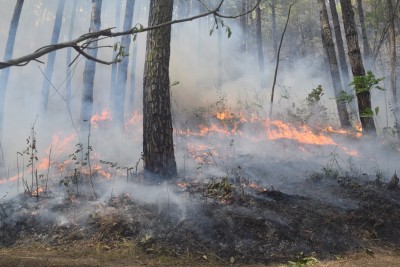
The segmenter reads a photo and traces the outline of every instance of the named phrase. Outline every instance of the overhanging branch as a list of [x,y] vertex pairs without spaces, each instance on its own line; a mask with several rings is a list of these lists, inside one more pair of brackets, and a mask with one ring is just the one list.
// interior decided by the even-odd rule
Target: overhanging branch
[[154,30],[175,24],[191,21],[204,17],[212,15],[216,17],[231,19],[237,18],[245,15],[253,11],[260,4],[261,0],[258,0],[256,4],[249,10],[241,14],[228,16],[220,14],[219,11],[225,0],[221,0],[217,7],[204,13],[183,19],[176,20],[145,28],[139,28],[135,27],[126,31],[116,32],[112,32],[113,27],[95,32],[85,34],[76,39],[70,41],[42,47],[30,54],[4,62],[0,62],[0,69],[3,69],[14,66],[25,66],[32,60],[40,62],[38,58],[55,51],[66,48],[73,48],[81,55],[88,59],[101,64],[109,65],[120,62],[122,60],[117,58],[117,59],[110,61],[105,61],[91,56],[84,51],[86,47],[85,43],[90,42],[101,37],[106,37],[111,38],[126,35],[132,35],[143,32]]

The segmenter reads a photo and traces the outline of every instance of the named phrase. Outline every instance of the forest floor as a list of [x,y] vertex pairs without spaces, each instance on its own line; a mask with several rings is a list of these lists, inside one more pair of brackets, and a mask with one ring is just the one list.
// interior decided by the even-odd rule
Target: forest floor
[[297,194],[233,183],[224,178],[205,183],[186,182],[178,186],[175,182],[170,184],[170,192],[164,201],[146,202],[135,197],[135,193],[118,195],[101,201],[92,201],[72,195],[68,197],[42,196],[38,199],[25,195],[21,195],[2,205],[0,220],[0,266],[197,266],[218,266],[235,265],[240,266],[303,266],[313,263],[317,266],[400,266],[400,191],[388,189],[388,184],[349,177],[328,177],[321,175],[314,175],[301,183],[301,188],[307,188],[307,194]]

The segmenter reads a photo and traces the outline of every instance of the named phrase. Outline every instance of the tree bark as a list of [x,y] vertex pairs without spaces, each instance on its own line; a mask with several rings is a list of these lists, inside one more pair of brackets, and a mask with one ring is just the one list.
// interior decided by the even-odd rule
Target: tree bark
[[[126,86],[128,73],[129,57],[127,56],[123,58],[118,68],[116,90],[114,91],[113,116],[114,121],[120,129],[124,129],[124,116],[125,106]],[[127,0],[126,5],[124,23],[123,30],[125,31],[132,28],[134,8],[135,0]],[[131,35],[125,35],[121,37],[121,45],[127,55],[129,53],[131,40]]]
[[[96,62],[86,59],[85,66],[83,74],[83,84],[84,86],[82,95],[81,110],[81,125],[84,130],[89,127],[84,127],[89,124],[92,115],[93,101],[93,93],[95,72],[96,66]],[[92,7],[90,28],[90,32],[96,32],[100,30],[101,24],[101,12],[102,0],[92,0]],[[96,37],[89,46],[87,53],[92,57],[97,58],[97,51],[98,53],[97,44],[97,39]]]
[[[49,91],[51,84],[52,77],[54,69],[54,65],[56,56],[56,52],[53,52],[48,55],[48,58],[44,74],[45,75],[42,86],[41,93],[41,112],[44,116],[47,112],[48,101]],[[55,44],[59,42],[60,30],[61,30],[63,14],[65,4],[65,0],[59,0],[55,19],[52,36],[51,44]]]
[[[25,0],[18,0],[16,3],[11,21],[9,30],[8,37],[5,50],[4,61],[9,61],[12,57],[19,21],[24,1]],[[9,76],[9,71],[11,71],[7,68],[2,70],[0,78],[0,141],[2,140],[3,130],[4,119],[5,103],[6,92]]]
[[[329,68],[330,70],[335,97],[338,98],[340,95],[342,89],[341,86],[341,79],[338,64],[337,62],[335,48],[333,40],[332,33],[330,26],[329,21],[325,0],[318,0],[319,9],[320,13],[320,19],[322,40],[323,46],[325,49],[328,58]],[[347,128],[351,127],[351,125],[348,112],[347,111],[345,102],[336,102],[341,127]]]
[[[344,47],[344,43],[342,37],[341,28],[337,11],[336,6],[335,0],[329,0],[331,14],[334,28],[334,32],[336,41],[336,45],[338,53],[338,56],[343,83],[343,85],[347,94],[354,94],[349,86],[350,80],[349,71]],[[356,107],[355,102],[351,100],[350,106],[355,116],[358,117],[358,113]]]
[[[67,79],[66,86],[66,99],[67,105],[71,105],[71,79],[72,79],[70,71],[71,71],[69,65],[71,64],[72,56],[72,49],[68,47],[67,51],[66,64],[67,64],[66,75]],[[77,4],[78,0],[74,0],[72,11],[68,36],[68,39],[71,40],[72,38],[73,31],[75,19],[76,11]]]
[[365,22],[364,13],[362,2],[362,0],[357,0],[357,6],[360,23],[361,29],[361,33],[363,42],[364,58],[367,68],[371,68],[370,64],[371,60],[371,49],[369,45],[368,39]]
[[[167,26],[149,32],[147,38],[146,55],[144,76],[143,97],[143,160],[146,177],[153,177],[168,178],[176,175],[177,171],[174,153],[173,134],[171,110],[169,68],[170,54],[171,26]],[[173,0],[168,1],[150,0],[149,19],[149,26],[156,25],[171,21],[173,10]]]
[[[351,3],[351,0],[340,0],[341,5],[342,9],[342,13],[344,28],[346,35],[349,59],[352,71],[354,77],[365,76],[365,70],[359,46],[355,23],[354,14]],[[357,93],[357,89],[358,90],[363,88],[356,88],[356,93],[361,124],[363,133],[371,135],[376,135],[376,129],[373,117],[369,116],[364,116],[365,113],[371,113],[368,111],[372,111],[371,104],[371,96],[370,91],[363,90]]]

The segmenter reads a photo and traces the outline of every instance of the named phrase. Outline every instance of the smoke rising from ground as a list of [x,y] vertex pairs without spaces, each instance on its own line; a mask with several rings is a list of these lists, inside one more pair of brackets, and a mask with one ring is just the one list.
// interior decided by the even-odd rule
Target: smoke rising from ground
[[[335,137],[336,145],[308,145],[285,139],[272,141],[266,139],[266,132],[262,141],[253,140],[248,137],[259,137],[260,131],[242,122],[240,135],[211,134],[207,136],[193,137],[175,136],[176,154],[181,177],[203,179],[213,176],[230,176],[240,165],[241,175],[279,189],[293,189],[287,185],[294,181],[301,181],[311,173],[330,165],[352,175],[365,173],[372,179],[375,172],[381,170],[388,179],[398,168],[398,153],[373,140]],[[265,55],[266,68],[264,73],[259,72],[254,49],[242,54],[239,44],[243,37],[237,20],[226,20],[233,33],[231,38],[227,38],[226,28],[221,28],[209,36],[213,23],[211,18],[198,20],[173,26],[173,35],[170,71],[170,82],[179,81],[171,88],[175,129],[189,129],[197,122],[204,123],[197,115],[208,114],[206,123],[215,121],[215,112],[223,108],[236,115],[247,110],[249,115],[256,114],[261,118],[268,118],[270,93],[275,65],[269,53]],[[57,146],[55,136],[62,140],[75,134],[66,104],[59,94],[65,95],[66,73],[66,50],[59,50],[57,54],[52,83],[56,88],[51,89],[47,117],[38,117],[39,100],[44,68],[42,64],[32,62],[24,67],[12,67],[7,92],[4,132],[2,145],[9,177],[15,176],[17,171],[16,152],[21,152],[27,147],[26,140],[31,134],[31,129],[34,123],[40,160],[48,157],[53,144],[51,157],[54,164],[72,160],[68,156],[76,150],[77,139],[72,138],[66,147]],[[275,94],[274,115],[280,118],[286,118],[289,110],[306,107],[305,100],[311,90],[321,84],[325,90],[319,104],[327,108],[327,117],[335,127],[338,121],[329,76],[326,76],[322,57],[313,61],[302,59],[291,62],[283,58],[278,76],[278,86]],[[138,45],[136,82],[134,123],[127,126],[127,132],[123,133],[113,128],[111,121],[101,122],[97,129],[93,124],[90,142],[92,146],[92,164],[99,164],[100,160],[118,163],[122,167],[134,167],[140,159],[142,136],[140,113],[142,106],[142,79],[145,50],[145,34],[140,34],[136,41]],[[26,0],[23,9],[13,57],[27,54],[50,42],[57,1],[43,1],[43,6],[32,0]],[[107,109],[109,104],[111,66],[96,65],[94,113],[99,113]],[[78,125],[83,84],[82,76],[85,59],[80,56],[71,67],[72,100],[71,107],[73,122]],[[74,24],[74,38],[89,31],[90,1],[79,1],[78,15]],[[0,30],[0,51],[3,51],[14,3],[10,1],[1,1],[0,20],[3,26]],[[114,27],[115,22],[114,14],[115,1],[103,1],[102,28]],[[207,162],[201,164],[189,156],[189,144],[203,147]],[[72,4],[68,0],[65,9],[60,41],[66,41]],[[50,169],[51,185],[57,187],[57,180],[74,171],[72,166],[61,172],[55,168]],[[128,192],[132,189],[118,182],[124,179],[121,171],[115,174],[111,169],[111,181],[116,180],[115,192]],[[0,193],[17,192],[15,183],[0,185]],[[98,57],[109,60],[112,56],[112,48],[101,48]],[[358,158],[350,155],[340,148],[345,147],[358,151]],[[143,10],[138,21],[146,27],[147,21]],[[266,77],[267,88],[260,88],[260,76]],[[119,40],[103,40],[103,45],[112,45]],[[111,195],[111,188],[102,190],[104,198]],[[126,114],[126,122],[130,121],[132,114]],[[21,157],[17,167],[22,168]],[[150,196],[160,195],[155,191]],[[218,49],[218,38],[222,49]],[[321,114],[311,114],[317,118]],[[46,175],[47,169],[40,171]],[[131,54],[130,61],[136,56]],[[29,158],[25,157],[25,166]],[[149,198],[147,192],[143,197]],[[220,39],[218,31],[222,31]],[[40,60],[46,61],[46,56]]]

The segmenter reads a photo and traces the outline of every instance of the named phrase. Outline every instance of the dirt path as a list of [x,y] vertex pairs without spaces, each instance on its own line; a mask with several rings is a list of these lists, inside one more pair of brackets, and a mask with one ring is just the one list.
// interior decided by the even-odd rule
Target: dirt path
[[[112,266],[118,267],[135,266],[230,266],[246,266],[250,267],[265,266],[271,267],[292,266],[285,263],[265,265],[248,265],[224,263],[219,262],[202,258],[190,257],[175,258],[160,256],[155,256],[140,252],[133,248],[104,249],[98,246],[91,246],[80,244],[76,244],[72,246],[63,246],[55,248],[46,247],[46,245],[36,244],[31,247],[17,247],[4,249],[0,249],[0,267],[21,266],[19,267],[28,266],[48,267],[52,266],[69,267],[89,267]],[[338,260],[328,261],[321,261],[311,266],[320,267],[377,267],[381,266],[390,267],[396,267],[400,266],[400,251],[396,251],[379,248],[375,248],[372,256],[364,252],[358,252],[345,256],[338,256]]]

